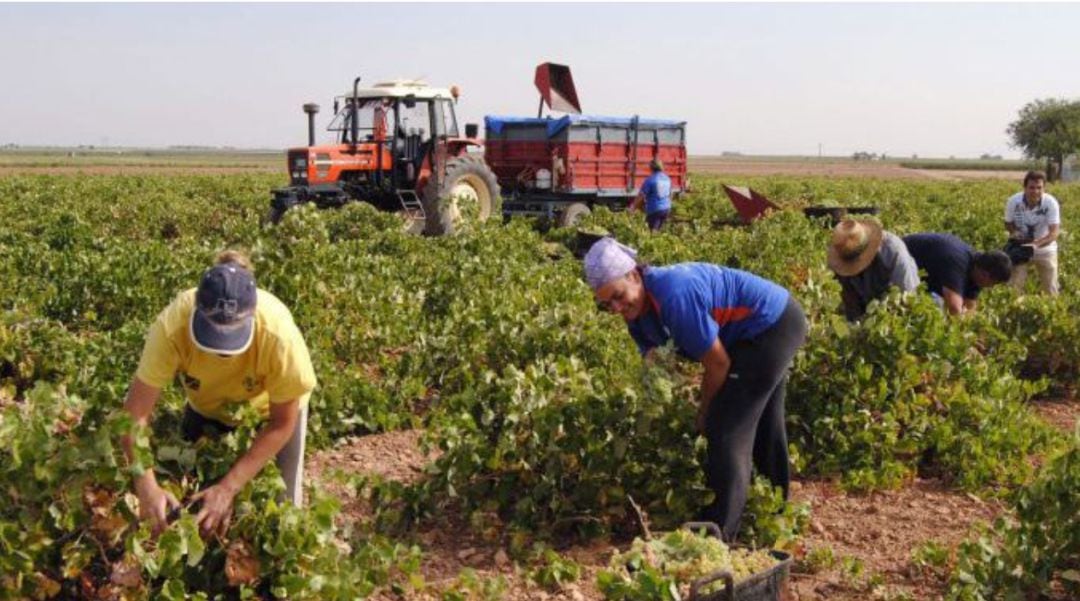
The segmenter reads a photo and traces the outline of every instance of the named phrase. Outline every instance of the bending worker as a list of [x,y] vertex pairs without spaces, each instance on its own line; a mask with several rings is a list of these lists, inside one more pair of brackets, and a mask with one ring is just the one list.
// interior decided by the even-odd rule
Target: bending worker
[[953,234],[933,233],[921,233],[905,236],[903,240],[918,267],[926,272],[926,285],[936,301],[953,316],[975,311],[978,296],[982,289],[1008,282],[1012,274],[1012,262],[1003,251],[978,252]]
[[898,236],[884,230],[877,221],[869,219],[861,220],[845,219],[834,228],[832,240],[827,253],[828,266],[833,271],[841,285],[844,314],[848,321],[856,321],[864,315],[870,302],[885,297],[891,286],[906,292],[914,291],[919,283],[918,269],[905,244]]
[[716,498],[702,516],[720,525],[727,540],[735,538],[751,481],[751,463],[788,497],[789,465],[785,420],[784,399],[788,369],[798,348],[806,340],[807,324],[801,307],[785,288],[750,273],[706,263],[685,263],[657,268],[637,263],[635,251],[606,237],[594,244],[585,257],[585,276],[600,307],[624,317],[630,333],[647,361],[651,350],[672,340],[680,355],[702,363],[704,370],[696,423],[708,442],[706,479]]
[[[227,251],[218,256],[217,263],[203,275],[199,287],[181,292],[156,318],[150,328],[138,368],[129,390],[125,406],[138,424],[147,425],[163,387],[177,377],[187,397],[181,428],[183,437],[192,442],[204,435],[217,436],[236,428],[230,414],[241,404],[251,404],[268,419],[250,447],[221,480],[193,496],[203,504],[196,518],[203,533],[227,531],[235,495],[275,456],[283,477],[289,501],[302,505],[302,480],[308,397],[317,383],[306,344],[287,308],[273,294],[257,288],[248,260],[238,252]],[[168,510],[179,506],[176,499],[160,487],[150,466],[134,481],[142,519],[149,519],[157,532],[166,525]],[[125,440],[125,449],[131,457],[131,440]]]

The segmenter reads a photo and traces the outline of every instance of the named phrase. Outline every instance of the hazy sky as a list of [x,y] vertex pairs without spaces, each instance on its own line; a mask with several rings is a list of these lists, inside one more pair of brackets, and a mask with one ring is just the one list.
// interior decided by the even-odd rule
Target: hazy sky
[[452,4],[16,5],[0,5],[0,144],[223,145],[278,148],[306,143],[306,122],[300,107],[306,100],[321,103],[320,130],[329,122],[332,95],[343,93],[357,74],[367,82],[399,77],[424,77],[432,85],[460,84],[459,120],[477,122],[486,114],[535,115],[538,96],[531,82],[535,65],[548,60],[570,65],[586,113],[686,119],[691,153],[817,154],[820,143],[825,154],[844,155],[860,149],[897,156],[975,156],[986,152],[1015,157],[1004,130],[1025,103],[1039,97],[1080,97],[1076,67],[1080,51],[1080,4],[933,4],[712,4],[662,5],[640,4]]

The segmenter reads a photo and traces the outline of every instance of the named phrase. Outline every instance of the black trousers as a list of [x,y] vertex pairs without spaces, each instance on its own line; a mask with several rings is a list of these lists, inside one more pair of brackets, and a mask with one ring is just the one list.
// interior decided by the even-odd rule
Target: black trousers
[[646,215],[646,221],[650,231],[656,231],[660,230],[669,216],[671,210],[664,210],[662,211],[657,211]]
[[189,404],[185,404],[185,407],[181,422],[181,431],[183,439],[188,442],[194,442],[204,436],[212,438],[217,438],[235,430],[235,427],[231,426],[210,418],[203,416],[195,411]]
[[797,351],[806,340],[807,324],[802,308],[795,299],[791,298],[777,323],[753,339],[739,342],[728,350],[732,363],[728,378],[710,405],[705,428],[708,445],[706,471],[706,481],[715,494],[715,500],[705,511],[705,518],[719,524],[727,541],[733,540],[738,531],[752,476],[751,464],[775,485],[781,487],[786,500],[790,479],[784,404],[788,370]]

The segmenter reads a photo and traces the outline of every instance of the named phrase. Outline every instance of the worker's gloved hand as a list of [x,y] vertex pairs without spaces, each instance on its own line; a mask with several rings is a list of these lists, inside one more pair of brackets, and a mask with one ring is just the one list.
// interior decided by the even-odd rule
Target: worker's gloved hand
[[156,535],[163,531],[168,524],[168,516],[171,510],[179,509],[180,505],[176,498],[157,483],[152,472],[148,470],[136,480],[135,489],[136,494],[139,499],[140,519],[150,521],[153,533]]

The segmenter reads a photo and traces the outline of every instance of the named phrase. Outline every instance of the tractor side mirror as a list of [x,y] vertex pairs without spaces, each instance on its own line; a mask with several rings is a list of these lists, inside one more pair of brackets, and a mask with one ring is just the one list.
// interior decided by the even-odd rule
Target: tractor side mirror
[[474,123],[467,123],[465,126],[465,138],[477,138],[478,134],[478,124]]
[[333,112],[335,116],[339,111],[340,107],[339,106],[339,102],[336,98],[334,101],[333,108]]
[[416,106],[416,96],[413,94],[409,94],[405,96],[403,101],[406,108],[411,109]]

